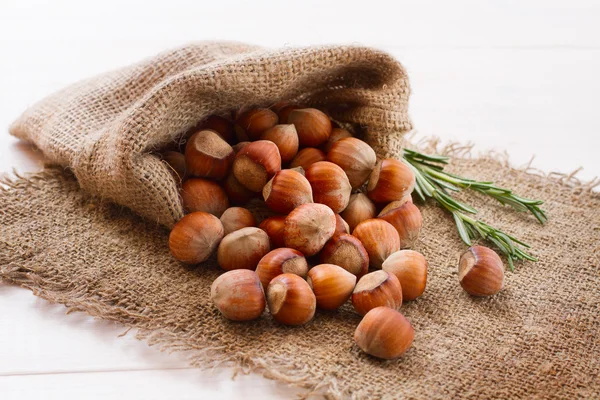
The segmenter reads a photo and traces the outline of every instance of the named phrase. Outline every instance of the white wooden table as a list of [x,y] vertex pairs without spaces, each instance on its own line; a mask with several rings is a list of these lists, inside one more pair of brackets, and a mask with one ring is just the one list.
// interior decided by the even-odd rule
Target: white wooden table
[[[545,171],[569,172],[584,166],[579,176],[586,180],[600,174],[600,94],[600,3],[593,1],[506,1],[502,2],[454,1],[326,2],[311,0],[301,2],[245,3],[229,1],[110,1],[96,2],[2,0],[0,7],[0,172],[40,170],[43,159],[38,151],[8,136],[5,128],[30,104],[69,83],[132,62],[172,46],[200,39],[231,39],[272,46],[351,42],[377,46],[390,52],[405,64],[412,80],[411,113],[421,136],[434,134],[445,140],[474,141],[478,150],[508,151],[515,166],[525,164],[536,154],[533,165]],[[74,399],[127,398],[132,399],[195,398],[290,398],[296,391],[255,375],[241,376],[231,382],[231,370],[203,371],[188,368],[184,357],[163,354],[130,336],[117,338],[124,329],[116,324],[95,320],[82,314],[65,315],[65,308],[36,298],[28,291],[0,283],[0,399]]]

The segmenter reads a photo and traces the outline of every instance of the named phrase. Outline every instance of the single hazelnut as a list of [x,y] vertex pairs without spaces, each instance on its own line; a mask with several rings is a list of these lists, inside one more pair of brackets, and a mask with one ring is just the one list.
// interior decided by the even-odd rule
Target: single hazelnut
[[257,266],[256,271],[261,282],[266,289],[273,278],[285,273],[290,273],[305,278],[308,271],[308,265],[306,259],[302,253],[296,250],[288,248],[278,248],[267,253],[259,262]]
[[264,200],[267,206],[276,213],[287,214],[300,205],[313,202],[312,191],[311,185],[302,173],[289,169],[278,171],[264,187],[262,192]]
[[226,177],[235,155],[233,148],[215,132],[208,130],[203,130],[196,133],[189,139],[185,151],[186,169],[190,175],[198,177],[205,177],[220,180]]
[[182,153],[175,151],[168,151],[162,154],[162,158],[168,165],[173,175],[177,182],[181,182],[186,176],[186,164],[185,157]]
[[251,143],[250,141],[241,141],[243,142],[239,142],[233,145],[232,147],[236,155],[242,148]]
[[266,306],[266,301],[262,285],[257,275],[254,271],[246,270],[232,270],[224,273],[215,279],[211,286],[211,299],[221,314],[228,319],[235,321],[247,321],[259,318]]
[[300,150],[291,162],[290,165],[291,168],[297,167],[301,167],[305,170],[311,165],[317,162],[326,160],[326,154],[322,151],[318,149],[309,147]]
[[263,220],[259,225],[259,228],[265,231],[268,235],[270,239],[271,244],[271,248],[276,248],[285,247],[283,232],[284,232],[284,227],[286,216],[273,216]]
[[256,227],[256,221],[252,213],[248,209],[240,207],[230,207],[223,213],[220,219],[223,225],[225,235],[237,230],[248,227]]
[[369,262],[369,257],[367,252],[360,240],[353,236],[348,234],[339,234],[333,236],[324,246],[320,254],[320,259],[321,263],[338,265],[347,271],[360,278],[368,272]]
[[421,231],[423,223],[421,212],[412,202],[405,202],[402,206],[380,213],[378,217],[379,218],[388,222],[397,230],[400,241],[400,248],[410,248],[416,243]]
[[334,127],[328,140],[321,147],[324,152],[327,153],[329,152],[334,143],[344,138],[352,137],[352,134],[348,130],[338,127]]
[[358,193],[350,196],[348,205],[341,214],[344,219],[349,225],[350,232],[352,232],[357,225],[361,222],[375,217],[377,212],[375,204],[363,193]]
[[279,119],[279,123],[284,124],[288,124],[288,118],[290,113],[294,110],[300,109],[304,107],[302,107],[297,105],[290,104],[279,108],[275,111],[278,115]]
[[365,142],[353,137],[348,137],[335,142],[327,154],[327,160],[341,167],[347,175],[353,189],[359,188],[366,182],[377,162],[375,151]]
[[307,282],[315,294],[317,307],[324,310],[335,310],[344,304],[350,297],[355,286],[357,277],[339,266],[331,264],[321,264],[311,268],[308,272]]
[[367,354],[380,358],[388,360],[394,359],[399,357],[409,349],[414,339],[414,329],[408,320],[398,311],[388,307],[377,307],[367,313],[357,327],[354,335],[354,339],[359,348]]
[[310,165],[306,170],[306,178],[310,183],[312,189],[314,202],[328,205],[334,212],[338,213],[344,210],[348,204],[352,189],[346,173],[337,165],[326,161],[322,161]]
[[295,126],[298,134],[300,146],[303,147],[316,147],[326,142],[331,134],[332,129],[332,125],[328,116],[319,110],[311,108],[310,108],[292,110],[287,117],[287,123]]
[[227,119],[220,116],[214,115],[210,115],[201,125],[201,129],[206,130],[211,130],[217,133],[222,139],[231,144],[236,141],[236,137],[234,131],[234,127],[233,122]]
[[224,190],[217,183],[205,179],[195,178],[186,180],[182,186],[181,193],[183,205],[187,212],[204,211],[219,217],[229,206],[228,198]]
[[281,160],[277,146],[272,142],[264,140],[259,140],[249,144],[244,147],[236,154],[233,166],[233,171],[236,178],[242,185],[254,192],[260,192],[272,176],[281,169]]
[[258,195],[239,183],[232,171],[231,170],[226,179],[222,182],[222,186],[227,196],[231,203],[239,205],[243,205]]
[[266,290],[266,295],[269,309],[274,319],[280,323],[287,325],[301,325],[310,321],[314,317],[316,306],[316,298],[309,285],[304,279],[297,275],[288,273],[284,273],[274,278],[269,284]]
[[400,240],[396,229],[389,223],[380,219],[370,219],[362,222],[357,225],[352,234],[359,239],[365,248],[369,256],[370,267],[381,268],[383,262],[393,253],[400,249]]
[[217,261],[221,268],[225,270],[244,269],[255,270],[258,263],[262,257],[270,251],[269,236],[262,230],[255,227],[247,227],[230,233],[224,237],[218,247],[217,256]]
[[238,141],[253,141],[259,139],[261,134],[278,123],[278,116],[272,110],[265,108],[253,108],[241,113],[236,119],[235,127],[234,128]]
[[279,124],[281,125],[276,125],[263,133],[260,138],[262,140],[268,140],[273,142],[278,147],[282,162],[286,163],[292,160],[298,152],[299,144],[298,136],[294,125],[290,124]]
[[336,226],[335,230],[334,235],[337,234],[345,233],[350,234],[351,232],[348,223],[340,216],[341,215],[336,213],[335,215],[336,219]]
[[400,282],[402,289],[403,300],[408,301],[413,300],[421,296],[426,288],[428,264],[423,255],[413,250],[401,250],[394,253],[387,258],[382,265],[382,269],[387,272],[396,276]]
[[294,209],[285,219],[283,235],[285,246],[291,248],[301,251],[306,256],[311,256],[317,254],[334,234],[336,225],[336,220],[334,212],[326,205],[314,203],[307,203]]
[[476,296],[488,296],[496,294],[503,288],[504,276],[504,267],[502,261],[496,252],[484,246],[474,246],[461,256],[459,263],[459,281],[464,290],[471,295]]
[[413,191],[415,184],[415,176],[411,169],[402,162],[394,159],[386,159],[377,163],[370,176],[367,188],[367,194],[375,203],[386,203],[396,200],[400,200],[405,196]]
[[169,249],[174,258],[188,264],[197,264],[207,260],[217,247],[224,236],[224,230],[222,224],[218,218],[211,214],[203,212],[194,212],[186,215],[175,224],[170,233],[169,238]]
[[378,270],[364,275],[357,283],[352,294],[352,303],[355,309],[359,314],[364,315],[373,308],[383,306],[397,309],[401,307],[403,298],[401,285],[396,276],[387,272],[382,270]]

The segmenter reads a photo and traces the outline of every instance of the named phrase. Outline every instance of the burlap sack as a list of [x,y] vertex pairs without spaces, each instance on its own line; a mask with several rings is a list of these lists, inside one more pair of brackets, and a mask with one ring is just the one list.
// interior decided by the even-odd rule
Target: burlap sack
[[76,84],[45,99],[24,113],[10,128],[11,134],[36,144],[50,161],[71,168],[84,190],[130,208],[137,213],[166,226],[171,226],[184,215],[176,184],[166,165],[150,152],[164,147],[178,140],[183,133],[211,114],[228,112],[242,105],[256,105],[267,106],[281,100],[291,100],[320,108],[336,105],[329,111],[333,117],[344,122],[361,124],[369,127],[367,141],[380,151],[398,150],[382,146],[382,138],[388,135],[401,135],[411,128],[407,113],[409,89],[406,74],[402,66],[388,54],[363,47],[318,47],[302,49],[288,48],[274,51],[243,44],[206,42],[175,49],[144,61]]
[[[157,196],[161,212],[152,213],[152,201],[142,198],[144,208],[129,206],[150,220],[84,191],[74,176],[63,168],[49,169],[29,177],[4,180],[0,193],[0,279],[27,287],[41,297],[138,330],[139,337],[166,350],[188,351],[192,365],[204,368],[228,364],[242,371],[253,371],[331,398],[407,398],[430,399],[463,398],[598,398],[600,394],[600,196],[570,176],[542,176],[511,168],[496,158],[470,159],[454,146],[446,151],[454,157],[449,170],[476,178],[493,180],[527,197],[545,199],[550,221],[542,228],[530,215],[513,212],[477,195],[469,196],[482,218],[530,243],[539,263],[519,263],[514,273],[506,272],[506,288],[493,298],[475,299],[468,296],[457,283],[457,255],[466,248],[457,236],[452,218],[431,204],[421,206],[425,227],[417,248],[430,262],[427,290],[421,298],[403,305],[403,312],[411,321],[417,334],[412,348],[399,360],[384,362],[363,354],[351,340],[360,318],[348,304],[335,312],[318,312],[314,320],[302,327],[285,327],[275,323],[267,313],[252,323],[233,323],[221,317],[209,300],[210,284],[220,272],[213,259],[193,269],[172,260],[167,249],[168,230],[156,224],[156,220],[167,224],[179,214],[170,212],[166,195]],[[165,127],[177,127],[181,133],[196,118],[179,115],[175,102],[190,111],[199,100],[187,90],[187,100],[163,99],[148,109],[160,116],[137,114],[163,87],[186,87],[175,77],[166,79],[136,101],[127,88],[138,84],[131,69],[150,70],[149,62],[79,84],[35,106],[12,129],[37,143],[53,160],[72,167],[84,188],[103,195],[110,170],[94,181],[90,172],[73,160],[85,159],[90,166],[110,162],[129,184],[151,181],[132,172],[141,165],[154,165],[166,193],[175,189],[159,163],[144,152],[174,139]],[[405,113],[408,90],[402,69],[387,56],[366,49],[334,48],[310,50],[247,54],[228,60],[226,65],[266,65],[265,60],[299,59],[309,53],[325,59],[358,59],[355,71],[389,71],[399,78],[383,86],[379,78],[355,90],[355,84],[338,87],[359,106],[337,118],[377,126],[380,132],[402,131],[410,127]],[[170,60],[168,71],[203,52],[202,45],[165,54],[154,61]],[[379,148],[399,157],[399,136],[375,135]],[[316,105],[339,99],[334,88],[321,101],[315,88],[309,102]],[[126,130],[134,121],[142,126],[162,127],[152,140],[146,130]],[[368,108],[371,100],[383,105],[384,92],[397,101],[392,107]],[[233,52],[246,47],[209,45],[210,51]],[[111,111],[119,123],[93,111],[95,107]],[[199,84],[194,77],[201,72],[185,72],[181,79]],[[111,77],[120,82],[114,94],[102,89],[114,83]],[[65,146],[63,131],[79,139]],[[253,99],[275,100],[267,95],[247,94]],[[73,104],[90,104],[83,114]],[[84,121],[87,117],[97,128],[91,132]],[[114,148],[119,153],[107,154],[106,148]],[[301,97],[300,91],[283,97]],[[199,115],[209,112],[198,105]],[[125,204],[113,191],[110,196]]]

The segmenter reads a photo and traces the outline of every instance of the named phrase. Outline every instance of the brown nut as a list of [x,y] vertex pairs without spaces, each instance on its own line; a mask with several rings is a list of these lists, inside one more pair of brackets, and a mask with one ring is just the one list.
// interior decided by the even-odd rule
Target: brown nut
[[364,275],[358,282],[352,294],[352,303],[355,309],[359,314],[364,315],[369,311],[375,307],[384,306],[396,309],[401,307],[403,298],[401,285],[396,276],[387,272],[382,270],[378,270]]
[[347,271],[360,278],[368,272],[369,260],[368,254],[360,240],[353,236],[348,234],[339,234],[333,236],[324,246],[320,254],[320,259],[321,263],[338,265]]
[[259,228],[265,231],[268,235],[270,239],[271,243],[271,248],[276,248],[285,247],[283,232],[284,232],[284,227],[286,216],[273,216],[263,220],[259,225]]
[[310,321],[314,317],[316,306],[316,300],[315,296],[307,282],[302,278],[295,274],[285,273],[274,278],[269,284],[266,290],[267,300],[270,311],[274,319],[280,323],[287,325],[301,325]]
[[328,153],[333,145],[335,143],[340,140],[345,138],[352,137],[352,134],[348,131],[347,130],[342,128],[334,127],[328,140],[321,146],[322,150],[326,153]]
[[281,160],[277,146],[272,142],[264,140],[258,140],[243,147],[236,155],[233,164],[233,171],[237,181],[253,192],[261,192],[264,186],[277,172],[281,170]]
[[496,294],[503,288],[504,276],[504,267],[502,261],[496,252],[484,246],[474,246],[461,256],[459,263],[459,280],[461,285],[466,292],[474,296],[488,296]]
[[376,206],[364,193],[358,193],[350,196],[348,205],[341,214],[344,219],[349,225],[350,232],[352,232],[359,223],[365,220],[373,218],[376,216]]
[[298,152],[299,144],[298,136],[294,125],[290,124],[279,124],[281,125],[276,125],[263,133],[260,138],[262,140],[269,140],[276,144],[279,150],[282,162],[286,163],[292,160]]
[[365,248],[369,256],[370,267],[381,268],[383,262],[393,253],[400,249],[400,240],[397,232],[393,226],[387,222],[380,219],[370,219],[362,222],[355,228],[352,234],[359,239]]
[[203,212],[194,212],[186,215],[175,224],[169,235],[169,249],[174,258],[188,264],[198,264],[208,259],[213,252],[218,246],[224,235],[224,230],[222,224],[218,218],[211,214]]
[[385,203],[401,199],[413,191],[415,183],[415,176],[411,169],[402,162],[394,159],[386,159],[377,163],[370,176],[367,191],[369,198],[377,203]]
[[326,160],[326,154],[322,151],[318,149],[308,147],[310,148],[305,148],[299,151],[290,164],[290,168],[301,167],[305,170],[311,165],[317,162]]
[[309,256],[317,254],[334,234],[336,225],[336,220],[334,212],[328,207],[321,204],[309,203],[300,206],[295,209],[286,217],[285,221],[283,234],[285,246],[291,248],[301,251],[304,255]]
[[183,183],[181,193],[183,205],[187,212],[203,211],[214,215],[220,217],[225,210],[229,207],[229,202],[225,192],[216,182],[198,178],[187,180]]
[[225,118],[215,115],[210,115],[201,125],[201,129],[206,130],[211,130],[217,133],[222,139],[231,144],[236,141],[233,122]]
[[232,171],[231,170],[226,179],[222,182],[222,186],[227,196],[231,203],[241,205],[245,204],[253,198],[257,196],[256,193],[251,191],[237,181]]
[[247,321],[255,319],[259,317],[265,309],[266,303],[265,297],[261,283],[257,275],[254,271],[246,270],[233,270],[224,273],[215,279],[211,286],[211,299],[222,315],[228,319],[235,321]]
[[310,269],[308,273],[307,282],[315,294],[317,307],[324,310],[335,310],[344,304],[350,297],[355,286],[357,280],[356,276],[348,272],[344,269],[336,265],[330,264],[320,264]]
[[278,114],[280,124],[288,124],[288,118],[290,113],[294,110],[300,109],[304,107],[302,107],[297,105],[290,104],[279,108],[277,110],[273,110]]
[[326,142],[331,134],[332,129],[332,125],[328,116],[319,110],[311,108],[310,108],[292,110],[287,117],[287,123],[295,125],[298,134],[300,146],[303,147],[316,147]]
[[308,265],[306,259],[302,253],[296,250],[288,248],[278,248],[267,253],[259,262],[257,266],[256,271],[262,284],[266,289],[272,279],[284,273],[291,273],[299,276],[305,278],[308,271]]
[[189,174],[193,176],[210,178],[220,180],[226,177],[235,155],[233,148],[215,132],[208,130],[203,130],[192,135],[187,144],[185,151],[186,169]]
[[250,211],[244,208],[240,207],[230,207],[223,213],[220,219],[223,225],[225,235],[237,230],[248,227],[256,227],[256,221],[254,217]]
[[313,202],[312,191],[311,185],[303,175],[295,170],[288,169],[277,172],[269,182],[264,186],[262,193],[264,200],[267,206],[276,213],[287,214],[300,205]]
[[235,127],[234,128],[238,141],[253,141],[259,139],[261,134],[278,123],[278,116],[272,110],[265,108],[253,108],[241,113],[236,119]]
[[225,270],[244,269],[255,270],[258,263],[262,257],[270,251],[270,244],[268,235],[261,229],[254,227],[247,227],[233,232],[225,236],[219,245],[217,253],[217,260],[220,267]]
[[412,197],[410,194],[405,195],[401,200],[396,200],[389,203],[380,211],[379,215],[383,215],[392,210],[398,208],[402,206],[406,203],[408,202],[413,204]]
[[351,137],[339,140],[333,145],[327,155],[327,160],[334,163],[342,168],[346,174],[353,189],[359,188],[366,182],[377,162],[375,151],[366,143],[356,138]]
[[408,320],[399,312],[388,307],[377,307],[367,313],[357,327],[354,336],[354,340],[360,349],[370,355],[380,358],[389,360],[394,359],[399,357],[409,349],[414,339],[414,329]]
[[348,223],[339,215],[341,214],[335,214],[336,220],[336,226],[335,230],[334,235],[336,234],[347,233],[347,234],[351,233]]
[[390,223],[397,230],[400,241],[400,248],[410,248],[415,244],[420,234],[423,224],[421,212],[412,202],[407,202],[399,207],[380,213],[378,217]]
[[396,276],[400,282],[402,289],[403,301],[408,301],[413,300],[422,295],[426,287],[428,264],[424,256],[416,251],[410,250],[401,250],[394,253],[387,258],[382,265],[383,270]]
[[168,165],[173,175],[177,182],[181,182],[186,176],[186,166],[185,157],[182,153],[175,151],[168,151],[162,154],[162,158]]
[[322,161],[310,165],[306,171],[306,178],[310,183],[312,189],[314,202],[328,205],[334,212],[338,213],[344,210],[348,204],[350,197],[352,188],[344,171],[338,165],[326,161]]

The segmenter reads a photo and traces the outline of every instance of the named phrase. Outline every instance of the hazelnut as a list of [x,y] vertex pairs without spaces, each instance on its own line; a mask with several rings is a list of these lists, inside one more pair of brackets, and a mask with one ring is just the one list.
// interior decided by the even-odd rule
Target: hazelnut
[[334,235],[336,234],[347,233],[347,234],[351,233],[348,223],[339,215],[341,214],[335,214],[336,220],[336,226],[335,230]]
[[181,182],[186,176],[186,164],[185,157],[182,153],[175,151],[168,151],[162,154],[162,158],[168,165],[173,175],[177,182]]
[[416,251],[410,250],[401,250],[394,253],[387,258],[382,265],[382,269],[387,272],[396,276],[400,282],[402,289],[403,300],[408,301],[413,300],[422,295],[426,287],[428,264],[424,256]]
[[250,141],[241,141],[243,142],[239,142],[233,145],[232,147],[236,155],[242,148],[251,143]]
[[266,289],[266,293],[269,309],[275,320],[286,325],[301,325],[310,321],[314,316],[316,305],[316,300],[315,296],[307,282],[296,274],[285,273],[273,278]]
[[256,193],[251,191],[241,184],[235,177],[231,170],[227,177],[222,183],[223,188],[229,199],[231,203],[241,205],[245,204],[257,195]]
[[359,239],[365,248],[369,256],[370,267],[381,268],[383,262],[393,253],[400,249],[400,240],[397,232],[393,226],[387,222],[380,219],[368,219],[357,225],[352,234]]
[[324,310],[334,310],[340,307],[349,299],[356,284],[356,276],[348,272],[344,269],[336,265],[330,264],[321,264],[311,268],[308,272],[307,282],[314,292],[316,299],[317,307]]
[[352,137],[352,134],[348,131],[347,130],[342,128],[334,127],[328,140],[321,146],[322,150],[326,153],[328,153],[333,145],[335,143],[341,139],[349,137]]
[[338,140],[334,143],[327,155],[327,160],[334,163],[342,168],[347,175],[353,189],[359,188],[366,182],[377,161],[375,151],[366,143],[356,138],[351,137]]
[[233,270],[224,273],[215,279],[211,286],[211,299],[222,315],[228,319],[235,321],[247,321],[255,319],[259,317],[265,309],[266,303],[265,297],[261,283],[257,275],[254,271],[246,270]]
[[238,141],[253,141],[259,139],[261,134],[278,123],[278,116],[272,110],[265,108],[253,108],[241,113],[236,119],[235,127],[234,128]]
[[314,202],[328,205],[334,212],[338,213],[344,210],[348,204],[352,188],[344,171],[338,165],[326,161],[322,161],[310,165],[306,170],[306,178],[310,183],[312,189]]
[[272,176],[281,169],[281,160],[277,146],[272,142],[264,140],[259,140],[245,146],[236,154],[233,166],[233,171],[236,178],[242,185],[254,192],[260,192]]
[[220,217],[225,210],[229,207],[229,202],[225,192],[216,182],[198,178],[187,180],[183,183],[181,193],[183,205],[187,212],[203,211],[214,215]]
[[388,222],[397,230],[400,240],[400,248],[410,248],[416,243],[421,231],[423,223],[420,210],[411,202],[407,202],[399,207],[380,213],[378,217],[379,218]]
[[233,122],[225,118],[215,115],[210,115],[201,125],[201,129],[206,130],[211,130],[217,133],[222,139],[231,144],[235,142],[236,138],[235,136]]
[[373,218],[376,216],[376,206],[364,193],[358,193],[350,196],[348,205],[341,214],[344,219],[349,225],[350,232],[352,232],[359,223],[365,220]]
[[322,204],[308,203],[294,209],[285,219],[283,235],[285,246],[291,248],[301,251],[306,256],[311,256],[318,253],[335,232],[336,220],[334,212],[328,207]]
[[265,231],[268,235],[270,239],[271,244],[271,248],[276,248],[285,247],[284,238],[283,240],[284,225],[286,216],[273,216],[263,220],[259,225],[259,228]]
[[414,330],[411,324],[400,312],[388,307],[377,307],[367,313],[357,327],[354,335],[354,339],[359,348],[367,354],[380,358],[389,360],[398,358],[410,348],[414,338]]
[[277,110],[273,110],[278,114],[279,118],[279,123],[284,124],[288,124],[288,118],[290,113],[294,110],[300,109],[303,107],[296,105],[291,104],[278,108]]
[[286,273],[291,273],[299,276],[305,278],[308,271],[308,265],[306,259],[302,253],[296,250],[288,248],[278,248],[267,253],[259,262],[257,266],[256,271],[262,284],[266,289],[272,279],[279,275]]
[[331,134],[332,129],[332,125],[328,116],[319,110],[312,108],[305,108],[292,110],[287,117],[287,123],[294,125],[298,134],[300,146],[303,147],[316,147],[326,142]]
[[286,163],[292,160],[298,152],[299,144],[298,136],[294,125],[290,124],[283,124],[279,125],[276,125],[263,133],[260,138],[262,140],[269,140],[276,144],[279,150],[282,162]]
[[359,314],[364,315],[373,308],[384,306],[396,309],[401,307],[403,298],[401,285],[397,277],[394,275],[382,270],[378,270],[364,275],[357,283],[352,294],[352,303],[355,309]]
[[224,236],[224,230],[221,221],[213,215],[203,212],[194,212],[186,215],[175,224],[169,235],[169,249],[174,258],[188,264],[197,264],[207,260],[217,247]]
[[503,288],[504,274],[504,267],[502,261],[496,252],[484,246],[474,246],[461,256],[459,263],[459,281],[464,290],[471,295],[476,296],[488,296],[496,294]]
[[305,170],[311,165],[317,162],[326,160],[326,154],[322,151],[318,149],[308,147],[310,148],[305,148],[299,151],[290,164],[291,168],[297,167],[301,167]]
[[312,189],[309,182],[302,174],[296,171],[288,169],[279,171],[275,175],[263,188],[263,197],[267,206],[272,210],[278,213],[285,214],[290,212],[298,206],[307,203],[313,202]]
[[254,270],[262,257],[270,251],[269,236],[262,230],[255,227],[247,227],[230,233],[224,237],[218,247],[217,256],[217,261],[221,268],[225,270],[244,269]]
[[377,163],[370,176],[367,191],[369,198],[377,203],[386,203],[396,200],[400,200],[405,196],[413,191],[415,183],[415,177],[413,172],[403,162],[393,159],[386,159]]
[[409,193],[402,198],[403,199],[393,201],[389,203],[380,211],[379,215],[383,215],[392,210],[398,208],[402,206],[406,203],[408,202],[413,204],[412,197]]
[[187,143],[185,151],[186,169],[190,175],[215,179],[220,180],[226,177],[235,155],[233,148],[215,132],[208,130],[203,130],[194,134]]
[[248,227],[256,227],[256,221],[254,217],[250,211],[244,208],[240,207],[230,207],[223,213],[220,219],[223,225],[225,235],[237,230]]
[[324,246],[320,254],[320,259],[321,263],[338,265],[359,278],[368,272],[369,260],[368,254],[360,240],[353,236],[348,234],[339,234],[333,236]]

